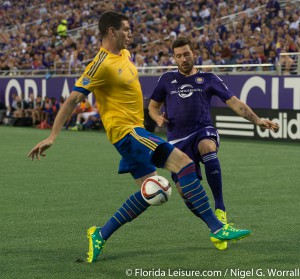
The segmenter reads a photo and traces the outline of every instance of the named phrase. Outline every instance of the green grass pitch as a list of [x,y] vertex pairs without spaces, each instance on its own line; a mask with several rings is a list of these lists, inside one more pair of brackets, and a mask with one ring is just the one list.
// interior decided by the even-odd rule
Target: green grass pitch
[[[267,275],[268,269],[276,269],[281,271],[299,269],[300,247],[300,220],[299,215],[300,181],[300,143],[276,143],[268,141],[234,140],[222,139],[219,154],[223,173],[224,195],[229,218],[237,227],[250,229],[254,232],[251,237],[229,245],[228,251],[217,251],[210,241],[208,228],[186,209],[174,186],[172,196],[169,202],[163,206],[151,208],[137,219],[118,230],[106,244],[105,254],[97,263],[91,264],[75,261],[80,258],[85,259],[87,250],[86,229],[93,225],[103,225],[120,206],[130,194],[138,190],[130,175],[118,175],[117,170],[120,157],[103,132],[75,132],[63,131],[43,160],[31,162],[27,154],[34,145],[49,135],[49,130],[41,130],[29,128],[0,127],[0,279],[65,278],[79,279],[108,278],[173,278],[167,273],[164,277],[162,272],[185,271],[221,271],[222,275],[190,277],[195,278],[243,278],[246,271],[255,272],[251,278],[261,278],[255,271],[265,272],[265,278],[277,278]],[[211,198],[211,193],[204,178],[203,185]],[[169,172],[162,170],[160,174],[170,179]],[[129,268],[134,274],[128,277],[125,273]],[[136,269],[145,272],[141,275],[137,273]],[[280,278],[293,278],[288,276]]]

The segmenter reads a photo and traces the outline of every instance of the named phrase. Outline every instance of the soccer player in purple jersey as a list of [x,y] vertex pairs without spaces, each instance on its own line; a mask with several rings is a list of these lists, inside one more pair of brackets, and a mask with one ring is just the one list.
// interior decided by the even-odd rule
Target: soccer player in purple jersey
[[[237,98],[227,87],[219,77],[212,73],[203,72],[195,68],[194,63],[196,54],[189,39],[184,37],[179,37],[172,43],[173,56],[178,67],[178,70],[166,72],[160,78],[152,95],[149,107],[149,111],[150,115],[160,128],[167,125],[167,137],[169,142],[179,149],[186,153],[195,163],[198,179],[202,179],[199,162],[204,163],[207,180],[213,194],[215,202],[215,213],[218,219],[223,223],[227,223],[227,217],[223,198],[221,169],[217,154],[219,143],[219,136],[217,131],[213,125],[210,114],[210,101],[213,96],[217,96],[239,115],[262,128],[267,129],[276,130],[280,127],[272,121],[260,119],[248,106]],[[178,177],[175,173],[172,173],[172,177],[186,205],[196,216],[200,217],[193,206],[182,192],[179,184]],[[214,243],[217,249],[223,250],[227,248],[227,241]],[[167,112],[161,113],[161,109],[164,103]]]

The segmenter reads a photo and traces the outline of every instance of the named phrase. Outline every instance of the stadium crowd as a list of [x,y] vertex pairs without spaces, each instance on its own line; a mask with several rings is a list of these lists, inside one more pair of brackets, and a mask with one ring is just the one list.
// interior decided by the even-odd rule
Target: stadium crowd
[[[267,63],[274,64],[274,69],[279,61],[284,70],[284,74],[291,74],[293,65],[297,56],[278,56],[282,52],[300,52],[300,10],[295,1],[259,0],[194,0],[186,1],[164,0],[150,0],[146,1],[134,0],[101,1],[59,0],[55,1],[27,0],[14,1],[4,0],[0,7],[0,74],[4,75],[21,73],[28,71],[37,70],[33,73],[53,73],[62,74],[79,73],[94,56],[100,47],[101,41],[98,35],[98,15],[102,12],[109,9],[121,11],[131,18],[131,27],[133,31],[133,40],[129,49],[137,66],[143,67],[152,66],[170,66],[175,64],[172,58],[171,42],[178,36],[187,36],[192,40],[194,47],[198,54],[196,65],[254,64]],[[42,121],[51,126],[55,112],[59,107],[56,100],[49,99],[50,105],[54,113],[50,115],[45,111],[32,122],[37,123]],[[18,106],[14,108],[8,108],[11,116],[18,117],[27,113],[17,114]],[[252,71],[258,68],[249,65],[238,69]],[[219,67],[220,72],[227,69]]]
[[[300,13],[295,1],[261,0],[195,0],[185,1],[165,0],[133,1],[129,0],[107,1],[101,1],[59,0],[55,1],[25,0],[16,1],[5,0],[0,8],[0,71],[5,75],[9,71],[19,72],[23,70],[55,70],[60,74],[80,72],[87,62],[91,60],[99,48],[100,44],[97,29],[98,15],[105,10],[112,9],[123,12],[132,19],[133,41],[130,48],[137,66],[163,66],[174,65],[171,55],[171,43],[174,38],[182,35],[190,37],[198,54],[196,65],[249,64],[270,63],[274,64],[278,61],[280,52],[299,52],[300,42],[299,31]],[[294,62],[292,58],[285,56],[282,61],[288,74],[291,66]],[[255,67],[244,67],[248,70],[255,70]]]

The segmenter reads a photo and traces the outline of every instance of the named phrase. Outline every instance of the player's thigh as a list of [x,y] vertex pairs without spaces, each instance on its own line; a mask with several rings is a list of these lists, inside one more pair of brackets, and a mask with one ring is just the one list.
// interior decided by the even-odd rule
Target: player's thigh
[[169,170],[175,173],[178,173],[181,169],[193,161],[183,152],[176,148],[174,148],[174,149],[169,156],[165,164],[164,168]]
[[204,139],[203,139],[199,142],[198,147],[199,152],[201,155],[206,154],[212,152],[216,152],[217,150],[217,145],[215,140],[211,138],[206,138]]

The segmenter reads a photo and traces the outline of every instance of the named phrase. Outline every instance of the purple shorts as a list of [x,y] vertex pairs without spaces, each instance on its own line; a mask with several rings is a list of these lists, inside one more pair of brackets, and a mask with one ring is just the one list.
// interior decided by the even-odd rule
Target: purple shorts
[[[200,164],[198,163],[202,162],[202,159],[198,149],[198,145],[200,141],[206,138],[211,139],[215,141],[217,146],[217,151],[218,149],[220,140],[219,135],[216,129],[212,127],[207,127],[198,131],[193,134],[188,138],[187,139],[174,144],[173,143],[174,146],[182,151],[189,156],[191,160],[195,163],[196,172],[199,179],[202,180],[202,176],[200,166]],[[172,173],[171,175],[174,182],[176,183],[178,182],[178,178],[176,174]]]

